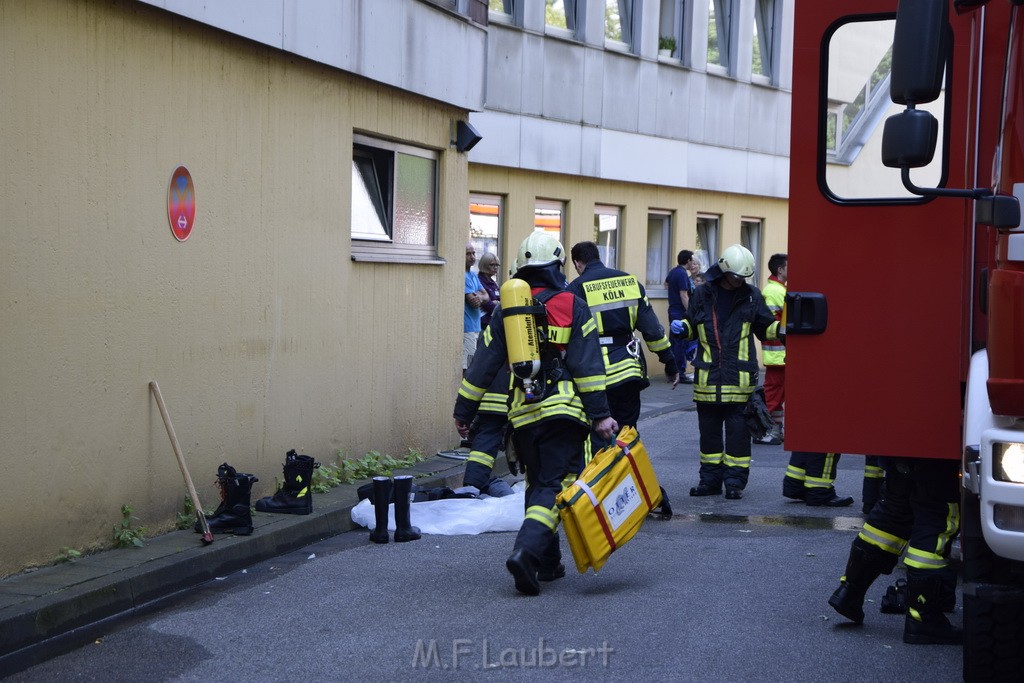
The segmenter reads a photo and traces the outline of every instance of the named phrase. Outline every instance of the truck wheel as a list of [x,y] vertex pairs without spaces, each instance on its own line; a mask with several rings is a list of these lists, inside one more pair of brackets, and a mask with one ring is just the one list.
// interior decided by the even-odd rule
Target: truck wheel
[[[1024,650],[1020,647],[1024,640],[1024,602],[997,603],[985,598],[973,595],[963,595],[963,679],[968,682],[985,681],[1019,680],[1024,664]],[[979,500],[975,496],[965,495],[962,502],[962,539],[964,575],[967,582],[985,584],[1013,584],[1012,573],[1006,560],[995,555],[984,541],[981,528]]]

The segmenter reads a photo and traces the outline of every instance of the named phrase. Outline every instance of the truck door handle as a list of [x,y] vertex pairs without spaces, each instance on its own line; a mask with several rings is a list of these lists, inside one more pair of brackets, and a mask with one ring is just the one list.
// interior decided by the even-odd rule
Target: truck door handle
[[827,326],[828,313],[826,297],[822,294],[814,292],[787,292],[785,299],[785,310],[786,330],[787,334],[800,334],[805,335],[820,334],[824,332]]

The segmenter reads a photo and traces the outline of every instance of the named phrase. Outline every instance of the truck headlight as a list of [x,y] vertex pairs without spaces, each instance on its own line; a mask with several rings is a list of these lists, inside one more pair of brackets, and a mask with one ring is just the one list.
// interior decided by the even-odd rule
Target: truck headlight
[[999,481],[1017,483],[1024,483],[1024,444],[1018,443],[1001,443],[995,442],[993,446],[993,477]]

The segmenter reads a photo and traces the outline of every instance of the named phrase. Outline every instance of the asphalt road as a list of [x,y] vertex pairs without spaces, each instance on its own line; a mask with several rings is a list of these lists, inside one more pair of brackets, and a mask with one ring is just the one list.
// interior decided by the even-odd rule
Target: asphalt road
[[514,539],[510,532],[472,536],[429,536],[409,544],[370,545],[364,532],[351,532],[255,566],[174,597],[149,615],[111,623],[109,632],[91,644],[12,676],[11,681],[79,681],[493,680],[812,681],[959,681],[962,657],[958,647],[904,645],[901,640],[903,616],[881,615],[876,607],[888,581],[879,580],[869,593],[864,626],[849,625],[826,605],[843,569],[849,545],[862,521],[859,496],[863,457],[845,456],[836,488],[857,498],[856,506],[838,510],[807,507],[779,496],[788,454],[780,447],[755,447],[750,484],[742,501],[686,496],[697,480],[697,433],[695,412],[675,412],[641,422],[640,428],[664,488],[668,489],[677,516],[669,521],[650,519],[629,544],[614,554],[600,573],[570,574],[533,598],[517,595],[503,566]]

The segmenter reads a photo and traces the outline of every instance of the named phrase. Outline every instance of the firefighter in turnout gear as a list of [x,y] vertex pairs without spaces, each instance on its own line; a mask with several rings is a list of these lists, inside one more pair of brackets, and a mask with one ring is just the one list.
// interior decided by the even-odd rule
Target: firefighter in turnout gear
[[[627,426],[636,427],[641,411],[640,392],[649,385],[645,358],[633,331],[640,332],[649,350],[658,356],[675,388],[680,379],[669,340],[647,298],[645,289],[632,274],[605,266],[600,257],[597,245],[590,240],[572,246],[571,259],[579,276],[568,285],[568,289],[586,302],[596,322],[606,377],[606,392],[612,416],[621,428]],[[609,443],[592,434],[586,461]],[[662,488],[661,515],[670,517],[671,509],[667,495]]]
[[695,360],[694,398],[697,407],[700,436],[700,482],[689,491],[691,496],[720,495],[724,484],[727,499],[740,499],[749,477],[751,438],[744,419],[744,408],[752,392],[757,388],[759,368],[754,339],[774,340],[784,333],[758,289],[745,281],[754,274],[754,258],[749,250],[737,243],[724,250],[718,263],[707,270],[707,281],[695,290],[684,319],[671,322],[672,332],[700,342]]
[[862,530],[852,544],[845,573],[828,602],[841,615],[858,624],[864,621],[863,603],[867,590],[880,575],[891,573],[904,550],[907,569],[907,610],[904,625],[903,642],[911,644],[959,644],[962,640],[962,631],[950,623],[942,612],[951,592],[948,566],[952,540],[959,533],[959,463],[954,460],[881,457],[885,473],[885,494],[872,509]]
[[453,412],[457,429],[467,429],[493,379],[510,360],[505,318],[530,316],[539,344],[539,359],[532,398],[524,390],[524,378],[514,372],[509,412],[516,452],[526,472],[525,518],[506,564],[519,592],[533,596],[540,592],[540,582],[564,577],[558,532],[559,517],[555,498],[566,480],[581,470],[585,440],[592,428],[607,440],[619,431],[610,412],[605,394],[605,376],[596,326],[586,304],[565,289],[564,251],[558,240],[540,230],[527,237],[519,248],[516,277],[529,284],[534,304],[509,308],[502,303],[494,312],[481,347],[462,382]]

